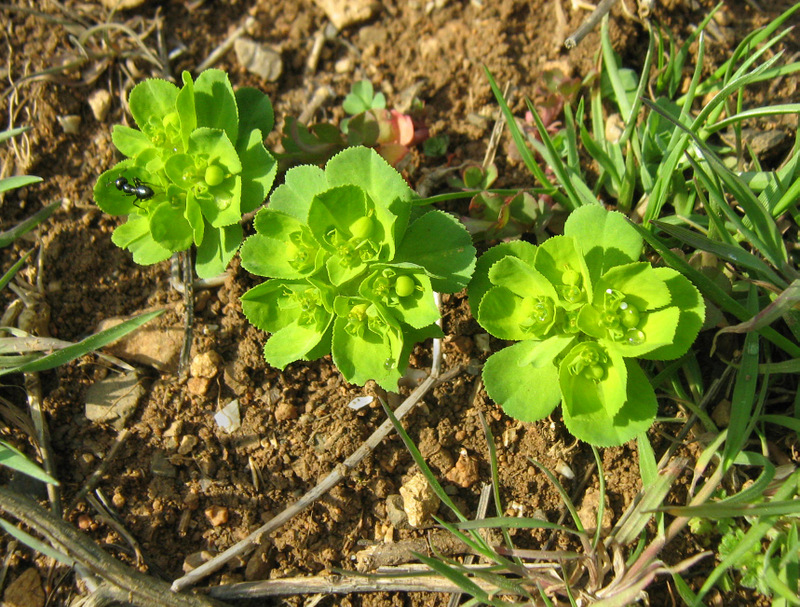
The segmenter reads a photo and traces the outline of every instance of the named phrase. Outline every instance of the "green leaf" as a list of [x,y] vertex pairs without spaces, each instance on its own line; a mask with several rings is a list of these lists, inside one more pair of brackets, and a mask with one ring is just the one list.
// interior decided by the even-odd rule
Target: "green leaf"
[[135,206],[136,198],[125,194],[116,188],[115,183],[116,179],[123,176],[132,182],[134,177],[141,179],[145,182],[147,176],[142,170],[134,166],[132,160],[124,160],[110,169],[101,174],[95,184],[93,192],[95,202],[101,210],[111,215],[128,215],[140,210]]
[[577,240],[567,236],[555,236],[548,239],[538,247],[534,266],[554,287],[564,308],[568,310],[574,310],[591,300],[591,286],[596,279],[593,275],[590,280],[590,272],[580,251],[580,246]]
[[[682,311],[673,305],[663,309],[642,314],[642,321],[637,328],[632,331],[633,336],[619,341],[615,341],[607,339],[601,340],[608,348],[612,348],[625,357],[644,357],[651,358],[648,354],[653,351],[673,345]],[[644,336],[643,338],[635,331],[640,331]]]
[[191,227],[192,233],[192,237],[194,244],[199,246],[203,242],[206,223],[203,218],[200,206],[194,200],[188,201],[187,202],[184,212],[184,217]]
[[486,292],[493,286],[489,278],[489,270],[493,264],[508,255],[516,257],[533,267],[537,248],[536,246],[520,240],[501,243],[487,250],[477,261],[473,275],[468,287],[469,304],[473,314],[477,318],[480,303]]
[[25,127],[18,127],[7,129],[0,131],[0,143],[5,141],[20,134],[30,131],[32,127],[27,126]]
[[655,420],[657,405],[655,393],[649,381],[636,362],[629,359],[626,363],[627,387],[627,400],[612,418],[605,409],[595,410],[589,414],[583,413],[576,414],[566,407],[562,407],[566,427],[576,438],[597,446],[604,447],[618,446],[623,444],[650,428]]
[[626,301],[630,300],[642,311],[659,309],[670,304],[671,300],[671,295],[662,275],[647,262],[635,262],[610,268],[600,279],[595,290],[594,300],[596,304],[607,289],[614,289],[624,294]]
[[502,339],[523,340],[528,339],[543,339],[553,327],[558,315],[557,294],[551,283],[540,273],[519,259],[509,255],[494,264],[489,271],[490,281],[496,285],[485,294],[475,315],[479,323],[493,335]]
[[174,84],[162,79],[146,79],[135,86],[131,91],[129,98],[130,111],[136,123],[152,144],[160,146],[166,144],[165,119],[171,114],[176,113],[176,101],[179,89]]
[[49,475],[20,451],[6,442],[0,440],[0,464],[43,482],[55,485],[59,485],[58,481]]
[[605,210],[601,205],[586,205],[571,213],[565,222],[564,235],[575,239],[584,253],[586,264],[590,271],[592,282],[596,283],[597,278],[612,267],[638,261],[642,252],[642,239],[630,225],[623,214]]
[[312,201],[309,209],[308,224],[316,240],[328,253],[326,264],[330,281],[335,285],[343,284],[366,270],[366,264],[373,261],[388,261],[391,257],[393,246],[386,234],[391,234],[391,226],[380,221],[377,214],[372,213],[374,207],[364,191],[359,186],[343,185],[328,190],[317,195]]
[[116,148],[125,156],[130,158],[134,158],[138,156],[146,150],[153,147],[152,141],[142,132],[136,129],[122,125],[114,125],[112,132],[112,141]]
[[697,288],[686,278],[678,272],[670,268],[663,267],[654,269],[664,280],[670,292],[671,300],[671,305],[679,310],[679,317],[677,327],[670,343],[647,353],[638,355],[643,358],[655,360],[671,360],[682,356],[693,344],[705,320],[705,303]]
[[563,409],[566,423],[567,417],[581,417],[588,420],[597,415],[601,419],[613,417],[622,407],[626,400],[626,388],[627,372],[623,358],[618,352],[604,347],[596,342],[586,341],[577,344],[569,351],[559,365],[559,377],[563,398]]
[[197,78],[194,84],[194,94],[197,119],[197,127],[208,127],[225,131],[230,142],[237,142],[239,133],[239,122],[236,98],[228,77],[224,71],[216,69],[209,69],[202,72]]
[[4,519],[0,518],[0,527],[6,533],[39,554],[52,559],[71,569],[76,565],[75,560],[62,552],[53,548],[50,544],[46,543],[17,527]]
[[121,225],[114,230],[112,237],[112,242],[121,248],[129,249],[132,253],[134,262],[140,265],[151,265],[168,259],[174,253],[169,249],[164,247],[155,241],[150,232],[150,226],[147,218],[139,215],[129,215],[127,222]]
[[238,224],[241,219],[240,203],[241,199],[241,178],[237,175],[229,179],[226,179],[221,186],[210,188],[204,192],[196,193],[193,189],[187,192],[187,204],[193,200],[200,206],[205,220],[214,228],[228,227]]
[[464,227],[452,216],[441,211],[430,211],[419,218],[410,225],[403,239],[398,246],[394,261],[411,263],[424,267],[429,274],[434,290],[444,293],[456,292],[467,286],[472,275],[475,265],[475,250],[471,243],[471,237]]
[[[552,184],[548,176],[540,166],[529,148],[525,137],[518,126],[517,122],[495,80],[485,65],[484,70],[493,93],[499,105],[509,129],[516,148],[530,172],[543,187],[545,191],[542,193],[552,196],[558,202],[571,209],[574,208],[575,203],[566,196]],[[549,137],[545,130],[544,136]],[[538,130],[540,121],[536,124]]]
[[250,87],[241,87],[234,93],[238,109],[239,119],[239,137],[237,143],[237,150],[242,143],[252,140],[258,130],[258,140],[262,142],[274,127],[274,112],[269,97],[257,89]]
[[287,279],[294,279],[312,275],[321,268],[324,253],[306,225],[293,217],[267,207],[258,213],[254,221],[257,234],[250,237],[244,242],[241,252],[242,265],[247,271],[260,276]]
[[558,310],[554,299],[541,296],[536,298],[523,298],[504,287],[493,287],[483,297],[480,307],[475,316],[481,325],[491,334],[501,339],[517,340],[538,339],[543,339],[549,334],[557,318]]
[[[557,348],[551,348],[554,343],[563,347],[567,345],[559,337],[544,342],[534,341],[523,341],[505,348],[489,357],[483,369],[482,375],[488,395],[502,407],[507,414],[521,421],[530,422],[542,419],[551,413],[561,400],[561,394],[558,377],[558,370],[554,363]],[[529,360],[543,350],[548,354],[539,358],[535,362],[521,365],[520,360]]]
[[782,278],[761,258],[744,249],[740,243],[730,244],[711,239],[679,226],[671,225],[661,221],[652,221],[651,224],[693,248],[709,252],[716,256],[729,261],[741,268],[746,268],[758,273],[764,278],[776,285],[781,286],[785,284]]
[[34,183],[38,183],[44,181],[40,177],[28,175],[17,175],[0,179],[0,193],[21,188]]
[[174,252],[185,250],[192,246],[194,233],[192,226],[185,216],[185,208],[175,207],[167,200],[152,209],[149,216],[150,230],[153,240],[161,246]]
[[[289,364],[298,360],[318,358],[331,350],[330,340],[323,344],[323,338],[326,334],[327,324],[320,332],[319,327],[300,325],[296,323],[287,326],[272,335],[264,346],[264,358],[272,366],[282,370]],[[313,355],[309,355],[318,345],[324,345],[324,350]],[[328,315],[329,322],[333,319],[333,315]]]
[[351,92],[346,96],[342,104],[342,108],[350,115],[355,115],[376,108],[381,109],[385,108],[386,104],[385,96],[381,93],[375,95],[372,83],[368,80],[362,80],[353,84],[351,88]]
[[344,150],[330,159],[325,168],[325,174],[330,187],[341,185],[357,185],[363,189],[376,206],[384,207],[397,217],[394,236],[395,242],[401,241],[408,221],[411,207],[410,203],[416,196],[401,175],[392,167],[373,149],[362,147],[352,147]]
[[213,164],[217,164],[228,174],[239,174],[242,170],[242,164],[234,146],[224,130],[200,127],[191,132],[187,153],[194,158],[195,166],[201,161],[203,167]]
[[330,340],[322,344],[332,319],[332,291],[315,282],[297,281],[269,280],[249,290],[241,298],[243,311],[249,322],[262,329],[273,333],[263,349],[267,363],[281,369],[292,362],[305,358],[320,345],[324,348],[314,354],[318,357],[330,351]]
[[262,141],[261,132],[257,130],[253,130],[246,139],[241,137],[236,149],[242,164],[241,177],[242,181],[241,202],[241,213],[248,213],[256,209],[264,202],[277,174],[277,161],[265,148]]
[[[220,227],[238,223],[241,219],[241,178],[239,174],[243,168],[233,145],[223,131],[205,128],[198,128],[190,136],[187,154],[193,158],[196,171],[199,163],[202,168],[196,176],[196,180],[189,192],[189,197],[194,196],[199,204],[207,221],[214,227]],[[206,166],[218,166],[223,170],[224,178],[221,183],[211,186],[205,182],[203,172]]]
[[[11,281],[33,252],[33,249],[28,251],[9,268],[0,278],[0,291],[5,288],[7,284]],[[60,204],[59,202],[54,204]]]
[[[330,189],[316,195],[312,201],[309,209],[308,224],[315,237],[324,247],[333,252],[339,247],[338,243],[331,242],[331,232],[336,231],[343,237],[352,238],[351,227],[358,221],[367,216],[369,210],[366,194],[360,187],[351,185],[344,185]],[[381,226],[376,224],[371,227],[371,237],[376,229],[380,230]],[[378,237],[383,238],[384,234],[380,233]]]
[[184,70],[181,75],[183,83],[183,86],[178,93],[175,105],[179,116],[180,122],[181,139],[182,147],[179,151],[185,151],[188,147],[190,134],[197,128],[197,115],[195,102],[194,83],[190,73]]
[[[169,182],[169,185],[185,192],[193,188],[198,178],[195,166],[195,159],[187,153],[173,153],[165,160],[163,170]],[[185,196],[184,192],[179,195]]]
[[307,165],[292,168],[287,171],[283,183],[275,189],[270,197],[269,208],[281,211],[296,218],[303,223],[307,222],[310,205],[315,196],[329,188],[325,173],[319,167]]
[[249,290],[241,297],[244,314],[253,325],[267,332],[276,333],[291,324],[298,323],[309,326],[316,325],[322,335],[333,310],[333,290],[323,285],[320,281],[310,280],[291,281],[275,279],[264,282]]
[[402,375],[403,331],[391,314],[381,306],[358,298],[337,297],[334,303],[335,318],[332,341],[332,354],[334,363],[348,382],[362,385],[371,379],[387,390],[396,391],[398,381]]
[[505,288],[520,297],[535,297],[542,296],[554,299],[559,297],[553,285],[544,275],[521,259],[509,255],[494,263],[489,270],[489,278],[492,284]]
[[228,264],[233,257],[242,241],[243,235],[242,227],[238,223],[220,228],[214,228],[206,223],[203,241],[197,248],[195,264],[195,271],[200,278],[209,278],[217,276],[226,270]]

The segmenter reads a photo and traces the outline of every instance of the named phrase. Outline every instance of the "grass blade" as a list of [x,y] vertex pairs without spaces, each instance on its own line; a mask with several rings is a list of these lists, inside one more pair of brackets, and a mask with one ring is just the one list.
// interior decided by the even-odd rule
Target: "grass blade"
[[0,464],[43,482],[55,485],[59,485],[58,481],[49,475],[20,451],[11,445],[4,441],[0,441]]
[[162,309],[140,315],[94,335],[72,345],[28,363],[14,367],[0,370],[0,376],[12,373],[27,373],[43,371],[54,368],[100,348],[118,339],[143,325],[162,314],[164,310]]

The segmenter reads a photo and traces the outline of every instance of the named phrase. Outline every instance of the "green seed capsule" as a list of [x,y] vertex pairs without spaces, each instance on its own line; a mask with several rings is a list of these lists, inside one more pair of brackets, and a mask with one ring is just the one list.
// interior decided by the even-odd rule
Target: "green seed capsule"
[[216,165],[209,165],[205,170],[204,179],[207,185],[211,187],[219,185],[223,182],[224,178],[224,174],[223,169]]
[[371,218],[366,216],[358,219],[351,224],[349,229],[351,234],[354,238],[361,239],[367,238],[373,232],[373,223]]
[[401,275],[395,280],[394,289],[398,297],[406,297],[412,294],[415,290],[416,284],[412,278],[406,275]]
[[630,328],[637,327],[640,321],[640,315],[637,309],[627,304],[626,307],[622,308],[620,312],[621,316],[621,322],[626,328]]

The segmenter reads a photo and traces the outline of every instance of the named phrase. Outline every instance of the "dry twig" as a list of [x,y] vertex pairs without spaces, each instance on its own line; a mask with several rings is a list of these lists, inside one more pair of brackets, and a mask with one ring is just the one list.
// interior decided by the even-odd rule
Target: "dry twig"
[[[376,592],[430,592],[453,593],[462,591],[457,585],[442,576],[430,576],[411,575],[404,577],[384,577],[377,579],[362,577],[328,576],[319,576],[281,579],[239,583],[216,587],[209,592],[211,596],[226,600],[321,593],[326,594],[342,594]],[[477,578],[471,578],[472,582],[488,592],[497,592],[495,586]]]
[[[263,536],[272,532],[290,520],[296,515],[310,506],[318,499],[345,478],[367,455],[373,451],[394,428],[391,420],[387,418],[356,451],[300,499],[252,533],[246,538],[172,583],[173,591],[180,591],[190,586],[219,569],[233,559],[247,554],[257,546]],[[442,357],[440,339],[433,339],[433,360],[430,374],[395,411],[396,419],[401,420],[424,396],[436,383],[439,376]]]
[[577,46],[583,39],[587,35],[593,30],[600,21],[611,9],[618,0],[602,0],[594,10],[574,33],[565,40],[564,44],[566,48],[571,50]]
[[0,486],[0,510],[17,519],[45,538],[53,547],[74,561],[75,567],[83,567],[89,573],[102,579],[101,590],[103,595],[137,607],[222,607],[226,604],[210,598],[191,594],[174,594],[167,584],[129,567],[114,559],[99,547],[87,536],[45,510],[38,503],[7,488]]
[[107,454],[103,458],[99,466],[88,478],[80,490],[73,499],[70,508],[73,509],[90,493],[99,482],[111,463],[114,459],[118,451],[130,435],[130,430],[124,428],[118,435]]

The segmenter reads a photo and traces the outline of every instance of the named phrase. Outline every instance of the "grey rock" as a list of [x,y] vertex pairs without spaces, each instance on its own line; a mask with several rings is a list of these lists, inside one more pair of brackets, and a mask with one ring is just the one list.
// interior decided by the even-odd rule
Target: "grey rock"
[[85,415],[90,421],[110,423],[117,429],[122,429],[135,410],[138,402],[145,392],[136,372],[130,372],[125,374],[110,376],[92,385],[88,390],[86,396]]
[[269,82],[277,81],[282,72],[282,59],[280,53],[269,47],[258,43],[246,37],[239,37],[234,44],[234,49],[238,62],[249,71],[254,74]]

